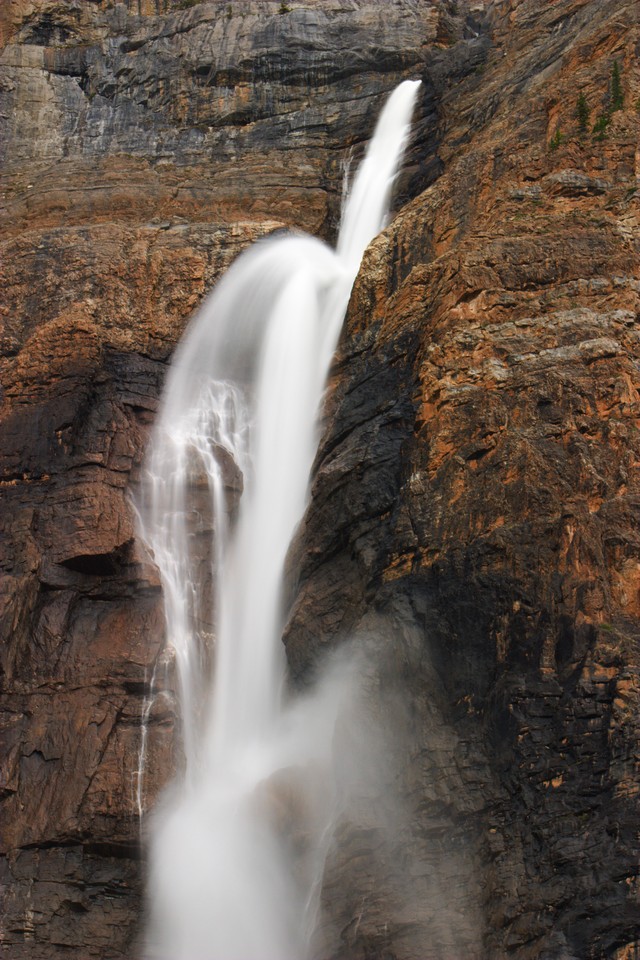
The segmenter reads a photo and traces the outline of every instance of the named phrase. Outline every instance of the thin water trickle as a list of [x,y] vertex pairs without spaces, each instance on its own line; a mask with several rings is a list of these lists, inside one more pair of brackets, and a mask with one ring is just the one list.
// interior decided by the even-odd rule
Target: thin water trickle
[[[152,440],[140,513],[143,537],[152,550],[163,584],[168,641],[175,654],[186,773],[166,791],[154,816],[150,844],[148,955],[173,960],[304,960],[311,955],[323,869],[337,797],[330,772],[335,722],[349,693],[350,670],[336,671],[308,698],[284,704],[281,585],[286,554],[306,504],[309,475],[317,444],[317,415],[329,367],[363,251],[385,223],[391,190],[408,134],[419,81],[406,81],[396,88],[382,111],[373,139],[345,200],[337,251],[306,235],[285,235],[259,242],[234,263],[192,322],[175,355]],[[143,783],[143,756],[137,782]]]

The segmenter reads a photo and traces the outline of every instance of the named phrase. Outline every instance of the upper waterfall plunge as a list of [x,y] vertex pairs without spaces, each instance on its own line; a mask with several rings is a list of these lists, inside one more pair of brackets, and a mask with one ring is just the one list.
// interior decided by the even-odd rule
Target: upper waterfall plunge
[[317,443],[316,415],[352,287],[365,247],[384,225],[391,190],[406,141],[419,81],[404,81],[389,98],[347,197],[336,252],[312,237],[287,234],[262,241],[238,258],[191,323],[172,365],[149,454],[147,482],[141,509],[143,536],[155,555],[164,590],[168,642],[175,651],[186,773],[166,794],[155,817],[151,841],[149,954],[173,960],[301,960],[310,955],[323,868],[337,796],[331,772],[332,739],[349,680],[348,669],[330,675],[311,698],[283,706],[285,666],[282,645],[281,580],[287,549],[305,507],[309,475]]

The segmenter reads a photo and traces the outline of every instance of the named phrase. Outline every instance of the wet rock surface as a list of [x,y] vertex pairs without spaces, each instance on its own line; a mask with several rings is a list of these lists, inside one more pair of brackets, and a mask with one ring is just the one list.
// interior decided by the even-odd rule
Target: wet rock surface
[[[0,111],[3,127],[1,492],[2,753],[0,811],[5,897],[1,949],[8,958],[131,957],[137,951],[140,911],[139,819],[178,760],[179,740],[170,696],[159,698],[148,720],[148,769],[142,784],[136,771],[146,684],[163,646],[158,577],[136,538],[130,503],[170,354],[190,314],[223,269],[252,240],[286,224],[331,237],[337,224],[342,166],[351,149],[358,156],[384,95],[404,75],[424,78],[415,135],[399,185],[396,220],[369,249],[355,290],[332,382],[310,507],[292,554],[291,613],[285,642],[295,678],[302,683],[324,651],[351,637],[368,653],[372,711],[387,718],[393,791],[402,797],[402,816],[382,798],[364,798],[359,820],[342,824],[325,882],[326,938],[334,958],[447,959],[452,956],[559,960],[632,957],[640,944],[638,891],[638,469],[639,454],[637,10],[626,0],[447,4],[402,2],[208,3],[11,0],[0,12]],[[612,60],[620,63],[625,99],[598,136],[590,128],[610,109]],[[589,131],[580,133],[575,114],[578,91],[589,101]]]

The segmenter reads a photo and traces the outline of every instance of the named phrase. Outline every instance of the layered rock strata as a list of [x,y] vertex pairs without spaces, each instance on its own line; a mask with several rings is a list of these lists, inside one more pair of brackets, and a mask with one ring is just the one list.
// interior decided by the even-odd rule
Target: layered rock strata
[[[2,636],[3,698],[2,835],[6,889],[1,945],[8,958],[127,957],[134,953],[140,914],[139,817],[177,760],[171,696],[160,698],[149,718],[147,778],[137,774],[145,687],[163,644],[158,579],[137,542],[130,503],[168,359],[190,313],[224,267],[251,240],[284,224],[332,237],[337,221],[343,163],[368,137],[383,95],[404,75],[424,78],[416,134],[400,184],[398,217],[368,251],[352,301],[332,386],[311,504],[290,564],[296,571],[286,643],[294,676],[302,683],[325,650],[353,636],[369,655],[371,700],[395,716],[393,774],[404,812],[392,831],[384,829],[385,805],[371,805],[366,825],[343,823],[325,882],[327,933],[334,958],[629,958],[638,950],[638,452],[638,138],[637,13],[633,0],[505,0],[493,3],[221,2],[12,0],[0,13],[3,139],[2,278]],[[625,103],[612,111],[613,61],[618,61]],[[574,116],[581,91],[590,111],[586,131]]]
[[[640,542],[638,536],[640,421],[638,134],[637,11],[633,4],[569,2],[544,5],[526,1],[492,6],[492,49],[482,70],[444,98],[443,177],[400,212],[391,227],[370,246],[353,295],[315,473],[312,499],[292,569],[300,567],[286,644],[294,670],[303,679],[322,649],[351,637],[380,665],[372,689],[383,712],[400,696],[404,712],[395,720],[405,748],[395,772],[407,819],[390,845],[381,802],[364,841],[358,824],[345,823],[325,894],[328,915],[337,918],[334,949],[339,957],[628,958],[639,950],[638,799]],[[611,111],[614,62],[623,78],[625,108]],[[587,129],[581,129],[576,110],[582,92],[591,115]],[[387,852],[381,863],[366,857],[371,847]]]
[[[350,156],[358,159],[386,93],[404,76],[423,73],[428,58],[461,39],[468,28],[441,3],[379,2],[280,3],[80,2],[73,0],[12,0],[0,10],[0,114],[2,118],[2,361],[2,534],[0,621],[2,625],[2,839],[4,895],[1,948],[8,957],[130,957],[135,952],[140,920],[140,814],[172,771],[178,739],[170,691],[156,701],[147,721],[147,765],[142,781],[138,769],[146,691],[164,641],[158,577],[137,543],[131,498],[170,356],[190,314],[224,268],[249,242],[285,224],[332,237],[337,222],[343,173]],[[405,196],[417,193],[439,170],[435,140],[420,136],[401,184]],[[425,83],[420,122],[423,129],[435,127],[435,81]],[[469,70],[479,48],[460,42],[460,64]]]

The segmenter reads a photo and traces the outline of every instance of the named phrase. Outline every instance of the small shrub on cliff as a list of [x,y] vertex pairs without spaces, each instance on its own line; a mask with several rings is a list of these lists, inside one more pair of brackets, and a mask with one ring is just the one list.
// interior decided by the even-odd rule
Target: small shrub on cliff
[[597,118],[592,131],[594,140],[604,140],[607,135],[607,129],[611,121],[610,113],[603,113]]
[[279,10],[279,14],[285,14],[291,12],[291,8],[284,2],[283,1],[280,5]]

